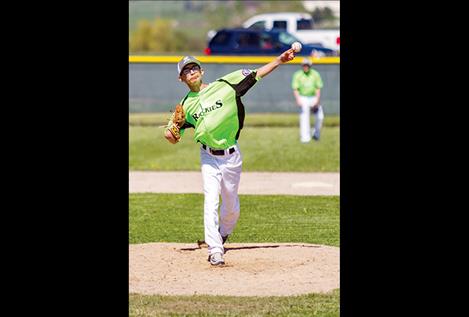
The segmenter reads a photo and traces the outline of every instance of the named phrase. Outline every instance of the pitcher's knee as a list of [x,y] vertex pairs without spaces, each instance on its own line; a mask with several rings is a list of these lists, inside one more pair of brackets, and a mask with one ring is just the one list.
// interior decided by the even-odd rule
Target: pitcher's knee
[[240,214],[239,210],[234,210],[230,211],[224,211],[221,216],[221,222],[227,225],[230,225],[236,223],[238,219]]

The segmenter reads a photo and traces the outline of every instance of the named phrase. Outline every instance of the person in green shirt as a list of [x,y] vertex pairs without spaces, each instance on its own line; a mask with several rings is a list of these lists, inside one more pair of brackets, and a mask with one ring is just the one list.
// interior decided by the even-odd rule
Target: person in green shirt
[[[204,234],[208,249],[209,261],[211,265],[225,265],[223,245],[236,226],[240,212],[240,205],[238,195],[238,190],[242,168],[242,154],[238,142],[245,118],[245,110],[241,98],[253,86],[262,78],[269,74],[280,65],[290,61],[295,57],[294,51],[289,49],[278,56],[269,63],[257,69],[241,69],[230,73],[209,84],[203,83],[202,79],[204,72],[200,62],[192,56],[184,56],[177,65],[179,80],[188,86],[190,90],[180,102],[185,112],[185,122],[180,131],[181,139],[184,135],[185,128],[194,128],[194,141],[200,143],[200,159],[203,182],[204,200]],[[166,128],[164,136],[169,142],[174,144],[179,141]],[[218,213],[220,194],[221,198],[220,215]]]
[[[308,57],[302,60],[302,69],[295,72],[293,75],[291,84],[297,105],[300,107],[300,141],[303,143],[307,143],[311,141],[312,136],[314,140],[319,141],[324,115],[322,107],[320,103],[321,91],[323,84],[320,74],[311,67],[312,62]],[[315,122],[313,130],[310,126],[310,114],[311,108],[315,117]]]

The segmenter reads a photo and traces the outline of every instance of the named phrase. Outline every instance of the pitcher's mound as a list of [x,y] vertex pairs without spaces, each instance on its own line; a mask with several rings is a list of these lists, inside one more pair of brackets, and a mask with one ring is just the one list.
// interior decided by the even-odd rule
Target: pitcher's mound
[[207,260],[208,256],[207,248],[201,248],[195,243],[191,244],[169,243],[150,243],[137,245],[129,245],[129,293],[169,295],[192,295],[196,294],[217,295],[248,296],[286,296],[310,293],[327,292],[339,287],[339,248],[320,245],[297,243],[245,243],[241,244],[229,243],[225,245],[225,266],[211,266]]

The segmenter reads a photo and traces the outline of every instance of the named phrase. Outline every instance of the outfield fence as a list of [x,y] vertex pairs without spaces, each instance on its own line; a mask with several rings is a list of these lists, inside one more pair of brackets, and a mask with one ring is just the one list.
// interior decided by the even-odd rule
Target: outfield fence
[[[167,112],[184,97],[188,90],[186,85],[177,80],[177,62],[184,56],[129,56],[129,112],[133,113],[140,112]],[[256,84],[243,98],[243,102],[249,112],[298,112],[299,108],[295,106],[291,85],[291,79],[294,72],[301,68],[302,57],[298,57],[293,61],[283,65]],[[313,58],[313,66],[321,75],[324,85],[321,94],[322,105],[326,114],[338,115],[340,108],[340,57],[326,57],[324,58]],[[235,70],[244,68],[255,69],[271,61],[275,57],[253,56],[196,56],[203,64],[205,70],[204,82],[209,83]]]

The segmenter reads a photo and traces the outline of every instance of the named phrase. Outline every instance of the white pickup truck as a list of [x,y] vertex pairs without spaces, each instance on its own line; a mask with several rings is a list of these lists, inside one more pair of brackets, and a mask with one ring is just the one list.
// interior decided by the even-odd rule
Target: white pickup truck
[[283,13],[272,13],[256,15],[247,20],[243,24],[243,28],[257,28],[269,30],[273,28],[283,29],[290,33],[306,44],[315,44],[336,50],[340,50],[340,29],[315,29],[313,20],[311,15],[307,13],[299,13],[285,12]]

